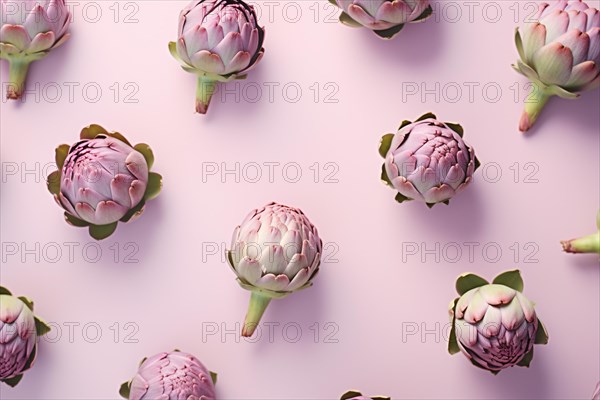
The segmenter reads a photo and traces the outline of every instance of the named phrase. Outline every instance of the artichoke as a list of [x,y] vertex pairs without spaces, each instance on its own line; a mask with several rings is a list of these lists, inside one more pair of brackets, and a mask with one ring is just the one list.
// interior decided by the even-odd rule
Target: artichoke
[[69,37],[67,30],[69,26],[71,17],[64,0],[0,0],[0,58],[9,61],[9,76],[7,88],[7,98],[12,99],[20,98],[24,90],[28,69],[32,62],[43,58],[53,49],[64,43]]
[[400,32],[406,23],[412,23],[422,21],[431,16],[432,10],[429,0],[328,0],[333,4],[337,6],[343,10],[339,18],[343,24],[353,27],[365,27],[371,30],[380,37],[386,39],[391,39]]
[[600,400],[600,382],[598,382],[598,383],[595,390],[593,395],[592,400]]
[[115,231],[118,221],[127,222],[142,213],[146,202],[159,194],[162,184],[162,177],[158,174],[149,171],[154,161],[154,154],[147,144],[131,145],[124,136],[116,132],[110,133],[98,125],[91,125],[81,130],[80,141],[71,146],[64,144],[57,147],[55,157],[58,170],[51,173],[47,179],[48,189],[53,194],[56,201],[65,211],[65,219],[69,224],[79,227],[89,226],[89,234],[99,241],[109,236]]
[[553,4],[541,3],[534,22],[526,23],[521,31],[516,30],[515,40],[520,59],[513,67],[518,72],[527,77],[534,85],[532,96],[525,105],[525,109],[520,120],[519,129],[524,132],[532,127],[549,98],[555,95],[568,99],[578,98],[580,92],[600,86],[600,14],[598,10],[590,7],[581,0],[558,0]]
[[37,351],[38,337],[43,335],[50,331],[50,327],[40,319],[33,314],[33,302],[25,297],[15,297],[4,287],[0,286],[0,380],[13,388],[22,378],[24,372],[31,368],[35,360]]
[[402,122],[396,134],[387,134],[382,137],[379,149],[380,155],[385,159],[382,169],[381,179],[388,185],[397,191],[396,200],[401,203],[408,200],[418,200],[426,203],[430,208],[439,203],[448,204],[450,199],[471,182],[474,172],[479,166],[479,162],[475,156],[474,149],[463,140],[463,128],[457,124],[439,122],[434,114],[427,113],[412,123],[406,120]]
[[460,297],[453,300],[450,306],[450,318],[452,322],[448,351],[452,354],[462,351],[472,364],[496,374],[503,369],[517,365],[528,367],[533,357],[533,344],[548,344],[548,334],[536,314],[533,303],[522,294],[523,282],[519,270],[512,270],[498,275],[491,284],[479,276],[472,274],[461,275],[456,282],[456,288]]
[[265,310],[273,298],[282,298],[296,291],[309,287],[318,271],[322,252],[322,242],[316,229],[300,209],[274,203],[271,203],[260,209],[251,211],[241,224],[234,230],[231,249],[227,251],[227,259],[234,272],[241,287],[251,292],[251,299],[242,332],[242,336],[252,336]]
[[172,55],[181,65],[184,70],[197,75],[196,112],[203,114],[207,112],[211,98],[216,88],[217,82],[225,82],[236,79],[245,79],[248,71],[256,65],[263,55],[264,28],[258,26],[257,17],[253,7],[240,0],[194,0],[182,10],[180,16],[177,42],[169,42],[169,49]]
[[391,400],[391,398],[386,396],[379,396],[369,397],[363,396],[360,392],[352,390],[347,392],[343,394],[340,400]]
[[596,221],[598,232],[576,239],[561,242],[564,251],[568,253],[596,253],[600,254],[600,209],[597,215]]
[[172,352],[165,352],[143,359],[134,378],[130,381],[123,383],[118,393],[123,397],[130,400],[177,400],[181,399],[194,400],[215,400],[215,392],[216,374],[207,370],[205,366],[193,355],[176,350]]

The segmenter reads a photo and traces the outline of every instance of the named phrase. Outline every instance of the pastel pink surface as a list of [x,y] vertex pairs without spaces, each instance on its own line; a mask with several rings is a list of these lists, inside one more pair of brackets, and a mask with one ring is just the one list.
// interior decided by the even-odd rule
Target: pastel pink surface
[[[29,89],[39,83],[44,96],[19,103],[0,101],[2,286],[36,301],[36,312],[63,334],[42,341],[37,362],[15,389],[0,385],[1,399],[82,399],[117,398],[119,385],[133,376],[142,357],[177,348],[195,355],[211,370],[219,373],[217,396],[224,399],[336,399],[350,388],[402,398],[529,399],[589,398],[600,375],[600,271],[596,256],[562,254],[560,241],[594,232],[599,199],[599,91],[587,92],[576,102],[553,98],[532,130],[526,137],[517,131],[527,81],[509,67],[518,57],[513,41],[516,2],[499,2],[499,21],[491,9],[475,8],[472,23],[465,3],[453,3],[463,15],[454,23],[454,10],[437,3],[438,19],[408,26],[392,41],[382,41],[370,31],[345,27],[335,21],[333,9],[321,2],[279,3],[272,11],[262,2],[260,23],[266,26],[265,56],[246,81],[230,82],[226,103],[217,92],[206,116],[194,115],[195,77],[183,71],[168,53],[167,43],[176,38],[178,13],[186,2],[148,1],[120,5],[117,24],[111,2],[95,2],[103,15],[96,24],[92,8],[76,7],[69,41],[30,68]],[[123,133],[134,143],[148,142],[157,156],[153,170],[164,175],[163,193],[148,203],[145,215],[130,224],[120,224],[115,235],[96,246],[85,230],[68,226],[44,184],[57,144],[76,142],[80,129],[92,122]],[[250,210],[273,201],[300,207],[317,227],[328,252],[312,288],[272,302],[262,321],[278,324],[271,344],[266,330],[255,344],[239,337],[238,323],[242,322],[250,294],[239,288],[222,255],[206,255],[206,245],[228,246],[233,230]],[[531,368],[513,368],[494,376],[473,367],[462,355],[448,356],[444,337],[448,302],[455,297],[454,282],[459,273],[471,271],[488,278],[513,267],[522,269],[526,292],[551,335],[549,346],[537,346]],[[420,203],[395,204],[393,192],[378,180],[382,161],[377,152],[380,136],[430,110],[445,121],[460,122],[484,167],[475,173],[474,183],[449,203],[429,209]],[[449,251],[437,261],[434,254],[408,255],[402,248],[410,243]],[[203,165],[245,169],[238,183],[232,174],[203,176]],[[439,83],[440,101],[431,94],[421,100],[421,85],[433,89]],[[271,184],[264,163],[278,162]],[[464,254],[454,263],[452,245],[458,243]],[[254,162],[262,166],[262,178],[254,184]],[[39,243],[39,263],[22,246],[32,249]],[[53,103],[53,84],[62,88],[62,97]],[[522,4],[517,21],[534,12]],[[262,88],[263,98],[251,103],[256,87]],[[466,243],[479,242],[471,260]],[[3,61],[0,77],[4,85],[9,72]],[[70,102],[68,82],[79,83]],[[72,260],[69,256],[67,243],[77,243]],[[302,89],[302,97],[294,104],[295,86]],[[501,87],[502,96],[494,103],[494,87]],[[462,89],[462,98],[454,101],[456,84]],[[89,261],[99,247],[102,257],[96,262]],[[94,104],[94,84],[103,92]],[[296,165],[300,166],[302,177],[294,184]],[[492,263],[497,246],[503,251],[500,259]],[[477,85],[471,102],[467,85]],[[220,334],[202,336],[217,325]],[[134,250],[137,263],[124,262]],[[298,325],[302,330],[301,339],[293,343]],[[406,94],[415,84],[420,89],[417,95]],[[123,23],[131,12],[138,22]],[[9,250],[13,243],[21,249],[13,256]],[[69,339],[69,324],[79,323]],[[272,103],[269,99],[269,85],[275,87]],[[103,334],[94,344],[97,326]],[[406,334],[417,325],[419,334]],[[495,184],[495,170],[503,174]],[[315,82],[320,89],[315,103]]]

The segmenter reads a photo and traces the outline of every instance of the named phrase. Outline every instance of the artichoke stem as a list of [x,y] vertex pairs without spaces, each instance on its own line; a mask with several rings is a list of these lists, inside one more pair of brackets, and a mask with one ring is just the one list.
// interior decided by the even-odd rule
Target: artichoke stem
[[567,241],[561,241],[562,245],[565,252],[570,253],[600,253],[600,231],[580,238]]
[[198,76],[197,80],[196,101],[196,112],[202,114],[206,114],[212,97],[216,89],[217,82],[208,78],[205,76]]
[[25,83],[29,67],[31,61],[27,61],[16,59],[9,59],[9,78],[7,86],[7,98],[15,100],[21,98],[25,87]]
[[247,314],[245,319],[244,324],[242,331],[242,336],[247,337],[252,336],[272,298],[255,292],[252,292]]
[[528,98],[525,103],[525,109],[521,117],[519,127],[520,132],[526,132],[533,126],[544,107],[551,96],[547,94],[544,90],[534,85],[532,94]]

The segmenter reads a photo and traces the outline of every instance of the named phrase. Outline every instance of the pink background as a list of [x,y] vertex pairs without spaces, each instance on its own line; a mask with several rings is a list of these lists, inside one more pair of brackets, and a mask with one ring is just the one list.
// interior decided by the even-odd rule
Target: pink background
[[[394,41],[382,41],[367,30],[347,28],[327,18],[334,10],[322,1],[275,2],[271,11],[261,2],[261,23],[266,26],[266,56],[246,81],[233,85],[226,104],[217,93],[207,117],[193,114],[195,77],[182,71],[168,53],[167,43],[175,38],[178,14],[185,1],[142,1],[126,3],[80,3],[75,9],[70,41],[30,69],[29,89],[39,82],[38,101],[31,95],[22,104],[1,100],[1,196],[2,284],[35,300],[37,313],[56,328],[42,343],[36,365],[15,389],[0,385],[2,399],[117,399],[119,385],[133,376],[140,358],[176,348],[193,353],[210,369],[219,372],[218,397],[224,399],[335,399],[352,387],[366,394],[387,394],[396,399],[589,399],[600,376],[600,271],[596,256],[562,254],[559,241],[594,232],[599,195],[599,91],[587,92],[577,102],[553,98],[531,134],[524,136],[517,131],[527,81],[509,67],[518,57],[513,42],[514,27],[533,11],[529,2],[475,2],[471,20],[466,2],[436,3],[436,19],[407,27]],[[115,235],[95,246],[84,230],[67,226],[44,184],[57,144],[76,142],[80,129],[92,122],[123,133],[133,142],[149,142],[156,154],[155,170],[164,176],[164,191],[140,220],[119,227]],[[221,255],[206,254],[211,243],[228,243],[233,229],[250,210],[273,200],[302,208],[319,229],[326,246],[325,260],[314,287],[272,303],[262,322],[279,322],[271,341],[267,331],[253,344],[232,333],[245,314],[249,294],[239,288]],[[461,355],[449,356],[446,351],[447,304],[455,297],[454,282],[459,273],[474,271],[487,278],[514,267],[522,269],[526,296],[533,300],[550,333],[550,344],[536,347],[532,368],[512,368],[495,376],[475,368]],[[394,192],[380,183],[379,139],[405,119],[413,119],[431,110],[442,120],[460,122],[483,165],[471,186],[450,203],[430,210],[418,203],[395,204]],[[233,169],[238,162],[243,176],[203,176],[206,164]],[[270,183],[266,166],[258,183],[253,183],[255,163],[280,162]],[[404,251],[411,243],[430,249],[446,249],[447,253],[409,255]],[[437,81],[439,97],[406,94],[408,86],[434,89]],[[282,89],[287,83],[303,89],[296,103],[284,98]],[[92,82],[103,94],[94,104],[92,87],[84,98],[81,87]],[[136,103],[124,103],[124,95],[137,89]],[[206,334],[213,327],[232,331],[225,336]],[[321,90],[317,103],[310,88],[316,81]],[[110,87],[117,81],[121,92],[116,102]],[[468,254],[467,242],[478,242],[472,259]],[[263,97],[250,103],[257,86],[263,89]],[[137,248],[134,263],[125,263],[126,255]],[[133,12],[137,22],[124,24],[123,17]],[[67,83],[79,84],[70,100]],[[276,85],[272,103],[266,85]],[[303,176],[293,184],[297,164]],[[7,66],[2,62],[2,82],[6,82]],[[77,246],[70,258],[66,242]],[[292,343],[298,327],[303,331],[299,340]],[[477,85],[471,100],[467,85]],[[330,103],[323,96],[337,90]],[[456,86],[462,87],[462,97],[456,99]],[[464,254],[456,259],[456,242]],[[79,324],[69,336],[69,323]],[[94,343],[98,326],[103,336]],[[503,93],[493,102],[498,86]],[[93,24],[98,9],[103,15]]]

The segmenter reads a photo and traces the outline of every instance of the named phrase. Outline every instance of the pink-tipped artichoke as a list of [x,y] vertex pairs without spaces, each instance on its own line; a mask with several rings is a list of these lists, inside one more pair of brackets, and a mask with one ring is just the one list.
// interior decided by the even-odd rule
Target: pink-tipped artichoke
[[160,353],[144,360],[140,363],[138,371],[134,378],[130,381],[122,384],[119,392],[122,397],[132,400],[215,400],[215,392],[216,374],[210,371],[193,355],[176,350],[172,352]]
[[595,390],[593,395],[592,400],[600,400],[600,382],[598,382],[598,383]]
[[547,344],[548,340],[547,332],[536,314],[533,303],[522,294],[523,282],[519,270],[513,270],[498,275],[491,284],[479,276],[472,274],[461,275],[456,282],[456,288],[460,296],[451,302],[449,311],[452,324],[448,348],[451,355],[461,351],[476,366],[496,374],[503,369],[517,365],[528,367],[533,357],[533,344]]
[[115,231],[118,221],[127,222],[142,213],[146,202],[159,194],[162,184],[162,177],[158,174],[149,171],[154,161],[154,155],[149,146],[142,143],[134,146],[118,132],[109,132],[98,125],[91,125],[81,130],[80,141],[71,146],[65,144],[56,148],[56,162],[58,169],[48,176],[48,189],[53,194],[56,201],[65,211],[65,219],[69,224],[79,227],[89,226],[89,234],[99,241],[109,236]]
[[600,254],[600,209],[597,214],[596,223],[598,230],[598,232],[579,238],[561,242],[564,251],[568,253],[596,253]]
[[391,400],[391,398],[387,396],[375,396],[371,397],[363,396],[362,393],[361,393],[357,391],[353,390],[348,392],[344,393],[340,399],[341,400]]
[[581,0],[558,0],[551,5],[544,3],[540,4],[535,21],[526,23],[521,30],[517,29],[515,39],[520,59],[514,67],[516,71],[527,77],[534,85],[531,97],[526,103],[518,128],[524,132],[531,128],[549,99],[555,95],[568,99],[578,98],[580,92],[596,88],[600,85],[600,14],[598,10],[590,7]]
[[194,0],[182,10],[180,17],[177,42],[169,42],[169,49],[173,57],[180,62],[184,70],[197,75],[196,112],[206,114],[212,96],[216,88],[217,82],[225,82],[235,79],[244,79],[248,71],[256,65],[263,55],[264,29],[259,26],[254,8],[240,0]]
[[69,38],[67,31],[70,21],[70,14],[64,0],[0,0],[0,58],[5,59],[9,62],[9,78],[7,88],[7,99],[19,99],[23,92],[29,67],[32,62],[43,58],[53,49],[59,46]]
[[237,276],[238,284],[251,292],[251,299],[242,332],[242,336],[251,336],[256,328],[271,299],[284,297],[294,292],[312,286],[312,281],[319,269],[322,251],[322,242],[315,227],[300,209],[274,203],[271,203],[260,209],[251,211],[241,224],[234,230],[231,247],[227,252],[228,262]]
[[328,0],[333,4],[337,6],[343,10],[339,18],[343,24],[353,27],[365,27],[371,30],[380,37],[386,39],[391,39],[400,32],[406,23],[412,23],[422,21],[431,16],[432,12],[432,8],[429,0]]
[[47,333],[50,329],[44,322],[33,314],[33,302],[25,297],[15,297],[5,288],[0,286],[0,381],[14,387],[22,378],[24,372],[31,368],[36,358],[38,341],[38,337]]
[[385,159],[382,169],[381,179],[388,185],[397,191],[396,200],[401,203],[408,200],[416,200],[424,202],[431,208],[438,203],[448,204],[450,199],[464,188],[472,181],[474,172],[479,167],[479,162],[475,156],[474,149],[463,140],[463,128],[457,124],[439,122],[434,114],[429,113],[422,116],[414,122],[404,120],[396,134],[387,134],[382,137],[379,150],[380,155]]

